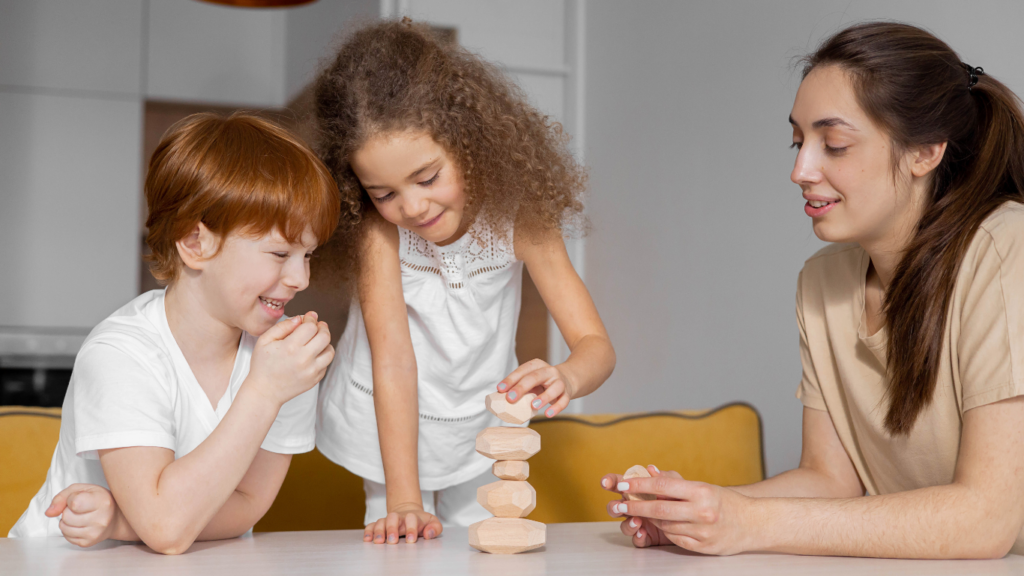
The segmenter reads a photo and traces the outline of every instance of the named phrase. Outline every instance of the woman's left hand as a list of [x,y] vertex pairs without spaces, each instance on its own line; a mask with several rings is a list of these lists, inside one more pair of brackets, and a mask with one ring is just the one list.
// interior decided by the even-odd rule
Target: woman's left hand
[[602,480],[602,486],[612,492],[656,495],[657,500],[613,501],[608,504],[608,514],[617,517],[626,516],[621,526],[622,531],[633,538],[634,545],[642,547],[672,543],[688,550],[706,554],[729,555],[756,549],[753,539],[756,531],[749,521],[751,499],[727,488],[700,482],[686,481],[676,472],[662,473],[652,466],[647,468],[652,474],[652,478],[634,478],[626,480],[617,474],[606,475]]
[[[566,408],[573,396],[574,389],[569,380],[557,366],[552,366],[540,359],[533,359],[521,365],[497,385],[498,392],[505,392],[507,400],[511,403],[515,403],[528,393],[532,391],[537,394],[537,398],[533,400],[531,406],[535,411],[547,404],[551,404],[544,413],[549,418],[556,415]],[[534,390],[540,387],[544,390]]]

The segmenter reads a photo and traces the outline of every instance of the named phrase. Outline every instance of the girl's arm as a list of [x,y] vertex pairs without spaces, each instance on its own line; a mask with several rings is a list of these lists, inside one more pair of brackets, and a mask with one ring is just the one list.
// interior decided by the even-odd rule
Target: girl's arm
[[664,500],[619,502],[609,504],[614,511],[644,518],[639,531],[624,521],[623,528],[639,546],[673,543],[694,551],[716,554],[731,554],[752,549],[800,554],[904,558],[1000,558],[1009,552],[1024,525],[1024,484],[1020,480],[1024,451],[1024,397],[1016,397],[969,410],[964,415],[960,451],[952,483],[885,495],[836,499],[798,498],[750,498],[725,488],[660,475],[649,479],[632,479],[620,484],[627,491],[656,494]]
[[[100,451],[100,462],[118,510],[137,537],[155,550],[169,554],[183,553],[204,532],[221,509],[228,505],[224,523],[211,526],[211,537],[240,534],[252,526],[252,507],[269,506],[287,470],[288,458],[268,454],[258,457],[260,446],[284,403],[315,385],[322,377],[333,355],[329,333],[325,323],[304,322],[298,317],[274,326],[258,340],[253,354],[251,370],[227,413],[211,434],[192,452],[176,460],[172,450],[156,447],[127,447]],[[237,492],[250,470],[270,476],[247,483]],[[123,525],[114,538],[130,536]]]
[[553,367],[538,358],[523,364],[499,384],[498,391],[507,392],[508,401],[515,402],[537,386],[545,389],[532,404],[535,409],[550,403],[546,414],[549,418],[562,411],[572,398],[582,397],[596,390],[611,374],[615,365],[615,352],[589,292],[573,267],[560,234],[554,230],[539,239],[515,240],[516,254],[525,264],[543,300],[570,349],[570,355],[566,361]]
[[436,517],[424,511],[418,477],[418,400],[417,369],[402,286],[399,258],[399,239],[397,227],[387,222],[374,211],[365,216],[363,244],[360,248],[359,297],[371,353],[374,391],[374,407],[386,483],[387,516],[365,527],[364,540],[382,543],[397,543],[400,535],[405,535],[407,542],[414,542],[419,534],[429,539],[441,534],[442,528]]

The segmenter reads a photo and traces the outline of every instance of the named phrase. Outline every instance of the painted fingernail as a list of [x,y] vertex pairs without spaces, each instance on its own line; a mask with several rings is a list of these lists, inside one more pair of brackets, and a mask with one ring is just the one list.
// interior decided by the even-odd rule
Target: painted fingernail
[[627,507],[625,503],[619,503],[614,506],[613,510],[617,513],[626,513],[627,511]]
[[532,402],[532,407],[535,409],[539,409],[543,404],[542,400],[538,398]]
[[644,533],[642,529],[637,531],[636,536],[638,539],[642,539],[644,537]]
[[425,538],[429,539],[434,538],[435,534],[434,530],[430,529],[431,530],[427,530],[425,534]]
[[602,479],[601,483],[602,487],[607,488],[610,486],[610,480],[606,478],[604,479]]
[[629,522],[629,525],[634,528],[638,526],[638,524],[636,518],[631,518]]
[[397,538],[397,534],[391,534],[388,536],[388,540],[390,543],[394,543],[397,542],[398,536]]
[[512,391],[507,394],[507,399],[511,401],[516,399],[518,394],[514,391]]
[[630,488],[628,482],[622,481],[617,484],[617,490],[622,491],[626,491]]
[[660,473],[660,471],[654,464],[650,465],[655,471]]
[[406,542],[409,543],[414,543],[416,540],[416,535],[413,533],[408,533],[406,537]]
[[548,409],[545,414],[549,418],[554,416],[555,414],[555,412],[553,408],[552,409]]

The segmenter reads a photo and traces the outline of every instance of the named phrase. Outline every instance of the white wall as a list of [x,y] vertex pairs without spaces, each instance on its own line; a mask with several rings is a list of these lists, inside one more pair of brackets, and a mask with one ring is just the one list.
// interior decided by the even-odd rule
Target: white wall
[[1024,71],[1019,62],[1024,53],[1024,3],[1009,1],[830,1],[630,2],[588,0],[586,24],[586,155],[591,168],[590,212],[594,229],[587,241],[586,280],[613,339],[619,359],[615,374],[586,404],[588,413],[713,407],[736,399],[750,402],[761,411],[765,426],[768,467],[772,475],[797,465],[800,451],[801,405],[794,395],[800,376],[794,309],[796,278],[804,260],[822,245],[813,235],[798,187],[788,180],[795,159],[787,117],[800,79],[792,59],[813,49],[824,36],[858,20],[888,18],[924,25],[951,44],[969,62],[1004,80],[1019,94],[1024,94]]
[[0,0],[0,137],[0,245],[5,246],[0,256],[0,326],[90,327],[137,294],[139,153],[141,146],[141,108],[140,103],[142,4],[132,0],[40,0],[31,2]]

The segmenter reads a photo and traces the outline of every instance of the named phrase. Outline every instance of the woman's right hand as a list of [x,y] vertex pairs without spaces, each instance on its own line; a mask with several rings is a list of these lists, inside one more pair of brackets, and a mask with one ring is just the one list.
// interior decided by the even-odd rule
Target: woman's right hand
[[325,322],[319,322],[315,312],[308,312],[302,316],[297,316],[276,324],[259,337],[253,352],[248,385],[256,389],[265,396],[280,405],[309,390],[322,380],[334,355],[329,329]]
[[423,510],[422,505],[412,504],[398,506],[385,517],[367,525],[364,532],[364,541],[379,544],[387,543],[396,544],[401,534],[405,534],[407,543],[415,543],[418,536],[422,535],[427,540],[435,538],[440,535],[443,529],[441,524],[437,517]]

